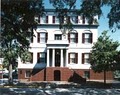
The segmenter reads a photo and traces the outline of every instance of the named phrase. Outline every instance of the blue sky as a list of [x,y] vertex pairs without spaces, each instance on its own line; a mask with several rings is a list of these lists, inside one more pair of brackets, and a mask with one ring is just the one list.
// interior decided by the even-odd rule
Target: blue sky
[[[108,21],[107,15],[110,10],[110,7],[106,6],[104,6],[105,7],[102,7],[103,14],[100,18],[99,21],[98,34],[99,37],[104,30],[108,30],[108,35],[110,35],[110,38],[114,40],[112,41],[119,41],[120,44],[120,28],[119,30],[117,29],[115,33],[112,33],[110,29],[109,30]],[[53,7],[49,4],[49,0],[44,0],[45,8],[51,8]],[[77,8],[80,7],[80,0],[77,0],[77,5],[76,6]],[[118,49],[120,50],[120,45]]]

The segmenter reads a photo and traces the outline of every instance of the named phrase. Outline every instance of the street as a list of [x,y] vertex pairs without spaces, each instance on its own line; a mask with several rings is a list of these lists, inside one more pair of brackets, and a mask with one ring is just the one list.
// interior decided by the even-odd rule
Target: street
[[37,88],[0,88],[0,95],[120,95],[120,89],[103,89],[89,88],[57,88],[53,89],[45,88],[47,89]]

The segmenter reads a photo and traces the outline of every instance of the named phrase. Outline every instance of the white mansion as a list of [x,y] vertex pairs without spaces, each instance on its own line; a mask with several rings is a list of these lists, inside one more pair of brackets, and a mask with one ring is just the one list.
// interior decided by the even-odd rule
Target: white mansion
[[[31,62],[23,63],[19,58],[18,63],[18,78],[22,80],[23,79],[25,79],[29,81],[69,81],[71,77],[73,77],[75,73],[77,75],[77,80],[79,76],[80,77],[90,79],[102,79],[103,75],[102,73],[98,74],[99,73],[94,73],[90,68],[89,58],[90,52],[94,43],[97,41],[97,36],[98,32],[97,27],[98,29],[98,24],[94,23],[91,25],[88,24],[87,19],[83,16],[78,15],[74,14],[73,15],[69,17],[73,25],[73,30],[69,32],[66,31],[66,34],[63,34],[59,28],[59,21],[55,14],[54,15],[55,10],[51,9],[48,9],[44,11],[46,11],[46,15],[42,17],[35,17],[35,20],[39,22],[38,23],[37,29],[33,30],[35,36],[31,41],[30,47],[31,47],[29,50],[32,56],[32,58]],[[112,79],[112,74],[110,73],[108,77],[110,79]],[[97,15],[95,18],[96,18],[97,21]],[[63,20],[64,24],[65,20]]]

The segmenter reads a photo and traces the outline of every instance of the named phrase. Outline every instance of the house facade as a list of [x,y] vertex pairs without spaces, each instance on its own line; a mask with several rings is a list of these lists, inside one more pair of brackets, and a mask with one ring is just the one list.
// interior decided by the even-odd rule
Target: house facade
[[[29,51],[33,59],[29,62],[25,62],[25,64],[19,57],[18,62],[18,77],[20,80],[25,79],[23,80],[34,81],[68,81],[75,75],[78,77],[89,79],[103,79],[103,73],[95,73],[91,70],[89,58],[90,58],[90,52],[92,49],[93,43],[97,42],[98,30],[98,24],[94,23],[90,26],[87,22],[87,19],[83,16],[78,15],[74,14],[70,15],[69,20],[72,22],[73,26],[73,30],[69,31],[70,32],[63,33],[64,30],[59,29],[59,21],[55,14],[54,15],[55,10],[47,9],[49,10],[45,10],[46,12],[45,16],[42,17],[36,16],[35,19],[38,23],[37,29],[33,29],[34,35],[35,35],[32,39],[31,37],[31,42]],[[113,76],[111,72],[107,72],[107,79],[113,79]],[[62,22],[65,23],[65,17]],[[95,18],[96,18],[97,21],[97,15]]]

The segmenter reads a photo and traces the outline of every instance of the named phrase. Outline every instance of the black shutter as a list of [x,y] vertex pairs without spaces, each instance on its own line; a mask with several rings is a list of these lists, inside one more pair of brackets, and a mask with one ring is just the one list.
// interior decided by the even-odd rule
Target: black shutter
[[75,63],[78,64],[78,53],[75,53]]
[[40,23],[40,16],[38,16],[38,23]]
[[93,35],[94,34],[90,33],[90,43],[94,42],[93,41]]
[[70,53],[68,53],[68,62],[70,65]]
[[82,33],[82,43],[86,42],[85,41],[85,33]]
[[46,23],[48,23],[48,16],[46,16]]
[[78,16],[76,16],[75,19],[75,23],[78,23]]
[[82,19],[82,24],[85,24],[85,16],[83,14]]
[[70,44],[70,33],[68,33],[68,40]]
[[46,41],[45,41],[47,44],[48,37],[48,33],[46,33]]
[[33,53],[31,52],[30,51],[31,57],[30,63],[33,63]]
[[47,53],[45,53],[45,63],[47,63]]
[[39,44],[40,40],[40,33],[37,33],[37,41]]
[[78,33],[76,33],[76,43],[78,43]]
[[55,16],[53,16],[53,23],[55,23]]
[[37,63],[40,63],[40,53],[37,53]]
[[82,64],[84,64],[84,53],[82,53]]

